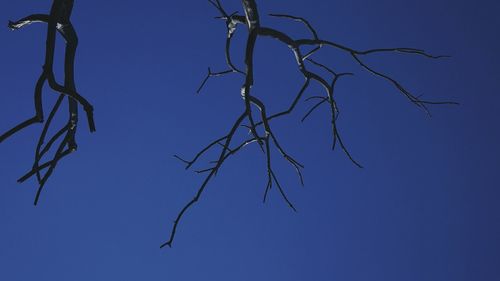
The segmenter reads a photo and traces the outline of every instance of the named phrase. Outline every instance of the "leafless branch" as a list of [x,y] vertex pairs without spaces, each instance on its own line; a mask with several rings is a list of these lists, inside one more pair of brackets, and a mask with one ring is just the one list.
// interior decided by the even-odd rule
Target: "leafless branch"
[[[86,113],[89,128],[92,133],[96,130],[93,115],[93,106],[82,96],[76,90],[74,75],[74,63],[78,40],[77,35],[70,20],[74,0],[54,0],[49,14],[34,14],[14,22],[10,20],[8,25],[13,31],[35,23],[47,23],[46,54],[42,72],[36,84],[34,96],[35,116],[20,123],[0,136],[0,143],[26,127],[36,123],[44,123],[44,117],[42,101],[42,92],[43,86],[47,82],[52,90],[60,94],[52,109],[40,135],[36,149],[32,170],[18,180],[22,182],[35,175],[39,185],[34,204],[37,204],[41,193],[48,179],[52,174],[60,160],[77,149],[75,137],[78,123],[78,106],[81,105]],[[56,33],[60,34],[66,42],[64,68],[64,85],[59,84],[56,80],[53,69],[56,37]],[[64,98],[68,98],[68,122],[52,136],[44,146],[49,128],[56,114],[59,110]],[[40,164],[44,155],[48,153],[57,141],[60,141],[51,161]],[[40,174],[43,170],[47,170],[44,175]]]
[[[438,59],[447,56],[434,56],[420,49],[410,48],[383,48],[363,50],[359,50],[345,46],[335,42],[321,39],[316,30],[305,18],[283,14],[269,14],[274,17],[290,19],[304,24],[311,34],[311,38],[303,38],[295,39],[281,31],[271,28],[261,26],[256,0],[241,0],[245,16],[241,16],[236,13],[228,14],[219,0],[208,0],[221,14],[217,18],[225,21],[227,29],[227,38],[225,51],[226,63],[229,69],[221,72],[213,73],[210,68],[199,89],[203,88],[209,78],[235,72],[242,73],[245,77],[241,90],[245,111],[236,121],[228,134],[214,141],[204,148],[190,161],[174,156],[190,167],[194,164],[209,150],[219,148],[221,153],[217,161],[209,161],[214,165],[209,168],[200,169],[195,172],[207,174],[194,199],[188,202],[181,210],[176,219],[168,241],[161,246],[172,246],[176,231],[183,214],[197,202],[209,182],[229,157],[235,154],[251,143],[257,142],[264,152],[267,171],[267,182],[264,192],[264,202],[274,183],[282,197],[289,207],[296,211],[278,180],[273,167],[272,150],[275,149],[294,167],[303,185],[303,178],[301,170],[304,166],[290,156],[281,145],[277,136],[272,130],[271,121],[292,113],[313,81],[319,84],[324,90],[324,95],[310,97],[305,100],[319,100],[306,113],[302,119],[303,121],[322,105],[327,103],[332,127],[332,150],[338,145],[350,161],[358,167],[362,167],[351,155],[341,137],[337,123],[340,110],[335,99],[335,85],[341,77],[354,75],[351,73],[336,72],[330,67],[311,58],[324,47],[329,47],[348,53],[361,68],[393,84],[400,93],[417,106],[427,111],[427,106],[437,104],[457,104],[453,102],[434,102],[422,100],[410,92],[395,79],[378,71],[364,63],[360,57],[380,53],[393,53],[412,54],[434,59]],[[266,37],[276,39],[290,48],[298,65],[298,69],[303,76],[305,81],[287,109],[274,113],[268,113],[266,106],[252,91],[254,80],[254,47],[258,37]],[[239,71],[233,64],[230,52],[231,39],[239,24],[246,26],[248,33],[246,41],[244,60],[245,71]],[[252,137],[231,148],[233,143],[236,131],[241,126],[248,128]],[[310,64],[327,72],[330,77],[326,78],[313,70],[309,69]],[[313,48],[306,53],[301,52],[304,47]]]

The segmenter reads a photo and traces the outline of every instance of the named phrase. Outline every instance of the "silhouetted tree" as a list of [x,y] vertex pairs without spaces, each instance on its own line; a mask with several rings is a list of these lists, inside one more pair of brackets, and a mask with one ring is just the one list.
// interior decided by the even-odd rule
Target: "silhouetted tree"
[[[78,123],[78,104],[82,105],[86,112],[89,126],[91,132],[95,131],[93,116],[93,106],[77,92],[74,77],[74,64],[78,38],[70,19],[73,7],[74,0],[54,0],[49,14],[34,14],[14,22],[10,21],[8,26],[13,30],[38,22],[47,24],[47,35],[45,61],[42,72],[36,84],[34,94],[35,116],[19,124],[0,136],[0,143],[17,132],[35,123],[44,123],[44,114],[42,102],[42,94],[43,86],[47,82],[52,90],[60,94],[45,123],[36,146],[34,161],[32,169],[17,181],[22,182],[35,175],[39,185],[34,204],[38,203],[40,194],[59,161],[77,149],[77,145],[75,137]],[[56,38],[57,31],[62,36],[66,42],[64,66],[64,85],[60,84],[56,81],[53,68]],[[61,128],[46,142],[48,130],[65,97],[68,102],[68,122]],[[46,155],[57,141],[59,141],[53,157],[45,162],[41,162],[44,155]]]
[[[186,211],[198,201],[210,180],[214,177],[228,158],[234,155],[250,144],[257,143],[265,154],[265,161],[267,168],[267,182],[264,192],[263,200],[265,201],[269,191],[274,183],[285,201],[292,210],[296,210],[286,195],[272,167],[271,148],[275,148],[292,166],[296,171],[302,185],[303,179],[301,171],[303,165],[292,157],[281,145],[277,136],[272,130],[271,121],[285,116],[293,112],[297,105],[313,81],[324,87],[324,95],[307,97],[306,100],[317,100],[316,104],[309,109],[302,119],[302,122],[314,111],[322,105],[329,106],[332,132],[332,150],[338,144],[353,164],[361,168],[360,164],[352,157],[341,137],[337,123],[339,109],[334,96],[335,86],[339,79],[354,74],[337,72],[328,66],[313,59],[316,52],[325,47],[333,48],[346,53],[363,69],[391,83],[412,103],[426,112],[429,105],[444,104],[457,104],[453,102],[436,102],[423,100],[414,95],[395,79],[378,71],[363,61],[364,56],[377,53],[397,53],[412,54],[434,59],[445,57],[431,55],[420,49],[403,47],[397,48],[383,48],[363,50],[356,49],[328,40],[320,38],[317,32],[307,20],[296,16],[281,14],[270,14],[270,16],[297,21],[305,25],[310,32],[310,37],[295,39],[289,35],[279,30],[261,25],[258,7],[255,0],[242,0],[244,15],[237,13],[228,14],[219,0],[208,0],[220,12],[218,18],[225,22],[227,29],[227,36],[225,50],[227,69],[219,72],[214,72],[209,68],[206,76],[198,89],[199,93],[210,78],[235,73],[244,76],[244,81],[240,91],[244,104],[242,112],[235,120],[227,134],[215,140],[207,145],[189,161],[176,155],[174,156],[186,164],[186,169],[191,168],[210,149],[219,149],[219,155],[211,167],[195,171],[207,174],[196,194],[180,211],[175,219],[168,241],[160,246],[172,246],[179,223]],[[291,100],[291,104],[286,110],[274,113],[267,112],[265,103],[251,92],[254,81],[254,51],[257,39],[262,37],[275,39],[289,47],[295,58],[298,68],[304,79],[303,85]],[[238,69],[233,62],[230,50],[233,36],[240,25],[245,26],[248,33],[246,41],[243,61],[245,65],[245,70]],[[251,137],[240,141],[235,141],[235,133],[242,127],[249,130]],[[324,79],[313,67],[326,70],[330,77]],[[313,48],[309,52],[304,52],[304,47]]]
[[[429,105],[448,104],[457,104],[453,102],[436,102],[424,100],[414,95],[395,79],[375,69],[364,61],[364,57],[378,53],[396,53],[411,54],[433,59],[445,57],[432,55],[420,49],[404,47],[360,50],[321,38],[311,24],[304,18],[283,14],[269,14],[273,17],[296,21],[303,24],[310,31],[310,36],[306,38],[295,38],[279,30],[261,25],[258,7],[255,0],[241,0],[244,16],[237,13],[228,14],[219,0],[208,0],[220,14],[217,18],[224,21],[227,29],[227,35],[225,47],[226,70],[215,72],[210,69],[198,89],[199,93],[210,78],[231,74],[242,75],[243,81],[240,91],[243,101],[242,111],[233,122],[228,132],[205,146],[190,161],[175,155],[175,157],[186,164],[186,170],[202,159],[209,150],[218,149],[218,158],[210,163],[210,167],[195,172],[206,175],[195,196],[185,204],[176,217],[168,241],[160,246],[172,246],[179,224],[183,216],[200,198],[208,184],[228,159],[253,143],[257,144],[264,153],[267,170],[267,183],[264,190],[263,200],[265,201],[274,184],[284,200],[292,210],[297,210],[288,198],[273,168],[271,153],[272,149],[276,149],[297,173],[300,183],[304,183],[301,171],[303,165],[290,155],[281,144],[271,125],[272,121],[286,116],[293,112],[300,100],[317,102],[303,115],[302,122],[323,104],[329,109],[332,134],[332,150],[338,145],[354,165],[362,167],[351,155],[341,137],[337,123],[339,108],[335,100],[334,92],[336,84],[340,79],[353,73],[339,72],[314,58],[316,53],[323,48],[332,48],[348,54],[361,68],[391,84],[412,103],[427,113]],[[59,161],[77,149],[76,137],[79,104],[85,110],[90,131],[95,132],[92,105],[77,92],[74,77],[74,64],[78,38],[70,20],[74,0],[54,0],[49,14],[34,14],[14,22],[9,22],[9,27],[14,30],[38,22],[47,23],[47,35],[45,61],[42,72],[36,84],[34,93],[35,115],[0,136],[0,143],[26,127],[36,123],[44,123],[35,151],[34,162],[30,171],[18,180],[23,182],[35,175],[39,185],[35,200],[35,206],[39,199],[40,194]],[[266,104],[252,93],[254,82],[254,51],[257,40],[262,37],[275,39],[290,48],[304,81],[297,93],[293,96],[289,107],[279,112],[268,112]],[[231,48],[233,36],[239,26],[246,26],[247,33],[243,62],[245,66],[242,70],[234,64],[231,54]],[[66,42],[63,85],[56,82],[53,68],[56,36],[58,32]],[[50,126],[64,99],[68,100],[68,122],[51,137],[47,137]],[[42,89],[46,82],[59,96],[45,121],[42,101]],[[317,83],[325,90],[323,95],[303,98],[312,83]],[[250,138],[239,140],[234,136],[242,128],[250,131]],[[54,154],[47,162],[42,160],[57,142]],[[319,73],[329,73],[327,78]]]

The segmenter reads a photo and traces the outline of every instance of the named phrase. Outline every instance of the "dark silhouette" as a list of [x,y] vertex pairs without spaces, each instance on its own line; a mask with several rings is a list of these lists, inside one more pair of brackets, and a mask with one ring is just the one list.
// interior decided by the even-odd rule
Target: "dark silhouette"
[[[17,132],[35,123],[44,123],[44,116],[42,102],[42,88],[47,81],[51,89],[60,94],[45,123],[37,144],[34,162],[31,170],[17,181],[23,182],[36,174],[39,187],[33,204],[37,204],[42,190],[60,160],[77,149],[77,144],[75,138],[78,122],[78,104],[82,105],[86,113],[89,126],[91,132],[95,132],[95,126],[93,118],[93,106],[76,91],[74,76],[74,64],[78,38],[70,20],[74,0],[54,0],[49,15],[43,14],[34,14],[14,22],[10,21],[8,25],[13,31],[34,23],[41,22],[47,24],[47,35],[45,61],[42,72],[36,84],[34,94],[35,116],[21,123],[0,136],[0,143]],[[56,81],[53,69],[54,53],[57,32],[62,35],[66,42],[64,66],[64,85],[60,85]],[[59,109],[66,96],[68,101],[69,117],[67,123],[45,143],[50,125],[56,113]],[[41,163],[43,157],[59,139],[60,141],[52,159]],[[46,173],[42,174],[45,169]]]
[[[352,157],[341,137],[337,123],[339,109],[334,96],[335,87],[340,78],[355,75],[352,73],[338,72],[313,58],[318,51],[325,47],[333,48],[349,55],[361,68],[390,83],[413,104],[429,114],[428,105],[458,104],[454,102],[435,102],[420,99],[405,88],[400,82],[368,65],[364,61],[364,57],[376,53],[396,53],[411,54],[433,59],[445,57],[432,55],[420,49],[402,47],[359,50],[332,41],[321,39],[317,32],[305,18],[284,14],[271,14],[269,16],[296,21],[304,25],[310,33],[310,37],[295,39],[281,31],[261,25],[256,0],[242,0],[244,15],[236,13],[228,14],[219,0],[209,0],[219,13],[218,19],[224,20],[227,30],[225,50],[227,69],[215,73],[210,69],[196,92],[201,92],[210,78],[234,73],[243,77],[244,81],[240,91],[244,102],[241,114],[236,118],[227,134],[209,143],[189,161],[176,155],[175,157],[186,164],[186,169],[190,168],[202,158],[210,150],[219,148],[217,160],[210,162],[210,167],[195,171],[206,176],[194,197],[179,212],[174,222],[168,241],[161,245],[171,247],[180,221],[187,210],[199,200],[207,185],[216,174],[228,158],[236,154],[250,144],[257,143],[264,154],[267,171],[267,182],[262,200],[265,202],[269,192],[274,185],[290,208],[296,211],[295,207],[288,198],[273,168],[271,149],[276,149],[298,174],[300,184],[304,184],[302,173],[303,165],[295,159],[285,150],[271,126],[271,121],[286,116],[294,111],[298,103],[302,99],[312,82],[316,82],[324,88],[324,95],[305,97],[304,101],[317,101],[302,117],[303,122],[320,106],[326,105],[330,113],[332,136],[332,150],[338,145],[354,165],[362,168],[361,164]],[[36,123],[44,123],[36,148],[32,169],[17,181],[23,182],[35,175],[39,185],[34,202],[36,206],[43,189],[59,161],[77,149],[76,137],[79,104],[85,110],[90,131],[95,132],[92,105],[77,92],[74,77],[74,64],[78,38],[70,20],[74,0],[54,0],[49,14],[34,14],[14,22],[9,22],[9,27],[14,30],[39,22],[47,24],[46,54],[42,72],[36,84],[34,93],[35,115],[0,136],[0,143],[24,128]],[[258,37],[275,39],[289,47],[295,58],[298,68],[304,79],[303,85],[291,99],[291,105],[282,111],[271,113],[267,111],[266,104],[251,93],[254,82],[254,50]],[[240,25],[246,26],[248,32],[243,61],[246,69],[239,69],[233,62],[230,51],[233,36]],[[56,82],[53,67],[56,37],[58,32],[66,42],[63,85]],[[50,125],[65,98],[67,98],[69,115],[67,123],[52,136],[47,136]],[[59,96],[45,121],[42,100],[42,89],[46,82]],[[235,134],[243,127],[251,133],[247,139],[235,140]],[[43,159],[54,146],[55,153],[50,159],[44,162]],[[328,73],[328,78],[323,77],[318,70]],[[305,46],[312,50],[306,52]]]
[[[304,166],[287,153],[272,130],[270,123],[274,120],[289,114],[294,110],[308,88],[311,82],[317,82],[324,88],[325,92],[324,96],[313,96],[304,100],[314,100],[318,102],[309,109],[302,119],[302,122],[321,105],[328,105],[331,115],[331,121],[333,139],[332,150],[338,144],[350,160],[357,166],[362,167],[351,155],[342,140],[337,123],[339,109],[335,101],[334,94],[335,86],[339,79],[354,74],[336,72],[331,68],[313,59],[314,54],[324,47],[330,47],[346,53],[365,70],[391,83],[412,103],[428,113],[428,105],[445,104],[457,104],[453,102],[436,102],[423,100],[414,95],[393,78],[374,69],[363,61],[364,56],[376,53],[397,53],[412,54],[434,59],[441,58],[445,56],[433,56],[420,49],[410,48],[386,48],[359,50],[348,47],[332,41],[321,39],[316,31],[308,21],[300,17],[281,14],[270,14],[270,16],[293,20],[304,24],[311,34],[310,38],[293,39],[287,34],[272,28],[261,26],[256,0],[242,0],[245,16],[236,13],[228,14],[218,0],[208,0],[221,14],[217,18],[225,21],[227,32],[225,51],[226,62],[228,69],[220,72],[214,72],[209,68],[208,73],[198,89],[199,93],[210,78],[235,73],[244,76],[244,82],[241,88],[241,93],[244,103],[243,112],[238,116],[227,134],[217,139],[206,146],[191,160],[186,160],[176,155],[174,156],[186,164],[186,169],[190,168],[210,149],[219,147],[220,151],[218,159],[211,162],[213,166],[195,172],[200,173],[208,173],[194,197],[179,212],[174,222],[168,241],[161,245],[171,247],[180,221],[187,210],[197,202],[208,184],[228,158],[238,152],[251,143],[257,143],[265,154],[267,169],[267,184],[265,188],[263,199],[265,203],[267,195],[274,183],[286,203],[295,211],[296,209],[287,197],[273,169],[271,155],[271,145],[294,167],[302,185],[304,180],[300,171]],[[254,48],[258,37],[265,37],[278,40],[290,48],[294,56],[305,81],[287,109],[276,113],[267,112],[265,103],[250,93],[254,82]],[[248,34],[244,59],[245,71],[238,69],[233,63],[230,53],[231,41],[235,32],[240,24],[247,27]],[[240,126],[250,130],[251,138],[236,143],[233,139]],[[325,70],[330,74],[330,78],[324,78],[312,69],[313,66]],[[302,47],[314,47],[310,52],[303,53]]]

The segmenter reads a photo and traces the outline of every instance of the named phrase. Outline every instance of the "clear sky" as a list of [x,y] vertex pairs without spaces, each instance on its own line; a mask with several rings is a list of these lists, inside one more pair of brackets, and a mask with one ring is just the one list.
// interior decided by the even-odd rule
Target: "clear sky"
[[[21,185],[15,180],[30,169],[40,125],[30,127],[0,145],[0,280],[18,281],[33,280],[213,280],[364,281],[497,280],[500,275],[500,141],[499,50],[500,4],[496,1],[423,0],[419,1],[318,0],[258,1],[263,24],[287,31],[294,39],[308,35],[301,24],[267,17],[268,13],[287,13],[308,18],[322,37],[360,49],[400,46],[422,48],[432,53],[452,55],[452,59],[434,60],[397,54],[367,57],[370,65],[393,76],[416,94],[428,99],[460,101],[461,105],[431,107],[432,119],[412,105],[388,83],[369,74],[339,52],[324,49],[317,58],[339,71],[353,71],[356,75],[338,82],[337,100],[341,113],[338,123],[345,143],[364,169],[357,168],[339,151],[330,151],[331,135],[328,108],[320,108],[305,124],[299,120],[311,104],[301,102],[295,113],[275,123],[274,128],[288,151],[304,164],[305,187],[301,187],[291,167],[275,154],[276,172],[298,212],[291,211],[274,188],[266,204],[261,204],[266,182],[265,158],[256,146],[252,146],[226,163],[215,180],[210,183],[201,201],[187,213],[179,227],[173,248],[160,250],[158,246],[168,238],[172,223],[180,208],[193,196],[204,177],[187,170],[171,155],[194,156],[204,145],[227,132],[243,107],[239,89],[243,78],[236,75],[210,80],[200,95],[194,94],[209,65],[215,70],[224,70],[225,23],[212,18],[219,13],[206,1],[76,1],[72,19],[80,39],[76,62],[77,89],[94,104],[97,132],[90,135],[83,114],[77,138],[80,150],[62,161],[48,183],[37,208],[32,205],[37,186],[33,179]],[[33,114],[32,92],[44,59],[45,25],[36,25],[14,32],[0,27],[0,128],[2,132]],[[256,76],[254,94],[266,101],[272,113],[287,106],[303,81],[297,71],[292,53],[275,40],[258,40],[256,52]],[[0,23],[49,10],[51,1],[18,0],[4,2],[0,10]],[[246,31],[239,29],[233,55],[236,65],[243,66],[242,48]],[[241,11],[240,1],[223,1],[228,11]],[[46,88],[47,110],[57,96]],[[62,58],[58,51],[56,75],[61,75]],[[321,88],[313,86],[307,96],[321,94]]]

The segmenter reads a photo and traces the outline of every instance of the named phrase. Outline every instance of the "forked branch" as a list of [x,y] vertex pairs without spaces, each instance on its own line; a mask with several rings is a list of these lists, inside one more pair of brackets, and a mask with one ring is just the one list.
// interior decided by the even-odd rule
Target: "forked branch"
[[[78,40],[77,35],[70,20],[74,0],[54,0],[49,14],[34,14],[14,22],[10,20],[8,25],[13,31],[35,23],[47,23],[46,54],[42,72],[36,84],[34,94],[35,116],[20,123],[0,136],[0,143],[25,128],[36,123],[45,123],[39,138],[35,153],[34,162],[30,171],[18,180],[22,182],[36,175],[39,187],[35,198],[34,205],[38,203],[41,192],[55,169],[59,161],[77,149],[77,145],[75,137],[78,123],[78,106],[81,105],[86,113],[89,128],[92,133],[96,130],[93,115],[93,106],[82,96],[76,90],[74,75],[74,64]],[[60,84],[56,81],[53,68],[57,32],[66,40],[64,67],[64,85]],[[45,145],[50,126],[65,97],[68,102],[68,122],[54,134]],[[43,87],[46,82],[54,92],[60,95],[45,122],[42,101],[42,93]],[[43,156],[47,154],[58,141],[59,142],[52,158],[42,163]]]
[[[192,160],[186,160],[176,155],[175,157],[186,164],[186,170],[196,164],[209,150],[220,148],[220,157],[215,161],[211,161],[212,167],[197,170],[198,173],[208,173],[198,190],[194,198],[183,207],[175,220],[169,239],[161,247],[172,245],[179,223],[186,211],[198,201],[209,182],[227,160],[248,145],[252,143],[258,143],[264,152],[267,171],[267,182],[264,192],[264,202],[274,183],[282,197],[289,207],[296,211],[294,206],[287,197],[285,192],[278,180],[272,164],[272,150],[276,149],[292,166],[296,171],[302,185],[304,180],[301,171],[303,166],[285,151],[271,127],[271,121],[292,113],[313,81],[317,83],[324,89],[324,95],[306,98],[305,101],[317,101],[306,113],[302,119],[303,122],[315,111],[323,105],[328,105],[332,134],[332,150],[338,144],[352,163],[361,168],[362,167],[351,155],[341,137],[337,123],[340,111],[335,99],[335,87],[340,78],[353,75],[353,73],[344,73],[336,72],[330,67],[311,58],[324,47],[330,47],[349,54],[355,62],[359,64],[361,68],[389,82],[414,105],[428,112],[428,105],[458,104],[450,101],[438,102],[423,100],[413,94],[395,79],[374,69],[362,60],[363,56],[379,53],[393,53],[412,54],[432,59],[438,59],[446,56],[434,56],[420,49],[410,48],[383,48],[363,50],[359,50],[331,41],[321,39],[316,30],[305,18],[283,14],[269,14],[274,17],[293,20],[303,24],[310,32],[312,38],[304,38],[294,39],[285,33],[275,29],[261,26],[256,0],[242,0],[244,16],[236,13],[228,14],[219,0],[208,0],[221,14],[217,18],[226,21],[227,35],[225,51],[227,70],[213,73],[209,68],[208,73],[198,89],[199,93],[210,78],[237,72],[245,76],[240,92],[244,102],[244,112],[236,120],[228,134],[217,139],[209,144],[196,154]],[[305,81],[299,91],[295,94],[289,107],[282,111],[271,114],[267,112],[266,105],[251,92],[254,81],[254,51],[256,42],[258,37],[268,37],[278,40],[290,48],[297,63],[299,72],[303,75]],[[243,61],[245,66],[245,71],[240,71],[233,62],[230,51],[231,41],[239,24],[246,26],[248,33]],[[249,129],[252,138],[239,142],[235,141],[235,135],[240,126]],[[329,77],[325,78],[312,68],[317,68],[327,73]],[[302,47],[314,47],[303,55]]]

